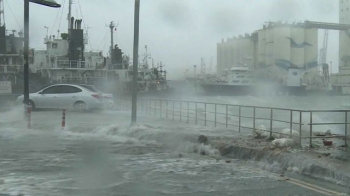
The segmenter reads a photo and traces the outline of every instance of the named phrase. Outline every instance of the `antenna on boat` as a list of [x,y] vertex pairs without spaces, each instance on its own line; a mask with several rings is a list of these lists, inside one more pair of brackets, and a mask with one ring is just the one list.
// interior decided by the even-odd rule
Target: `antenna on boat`
[[44,26],[44,28],[45,28],[47,32],[46,37],[47,39],[49,36],[49,32],[48,34],[49,28],[50,27]]
[[4,7],[3,0],[0,0],[0,27],[4,25],[5,25],[5,20],[4,17],[5,19],[4,12]]
[[205,72],[205,67],[204,58],[201,58],[201,75],[205,75],[206,71]]
[[72,9],[73,0],[69,0],[69,5],[68,18],[67,17],[68,23],[68,34],[71,26]]
[[118,23],[116,26],[114,22],[115,21],[111,21],[109,26],[108,27],[110,28],[111,38],[110,54],[110,58],[113,59],[112,55],[113,56],[114,40],[114,31],[116,31],[117,26],[118,28]]

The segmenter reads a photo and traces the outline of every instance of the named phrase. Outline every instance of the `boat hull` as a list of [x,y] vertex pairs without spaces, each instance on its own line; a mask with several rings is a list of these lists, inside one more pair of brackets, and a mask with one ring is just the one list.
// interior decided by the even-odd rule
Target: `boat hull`
[[292,95],[301,96],[308,95],[310,92],[306,90],[305,86],[292,86],[288,87],[284,86],[275,86],[243,85],[234,85],[212,84],[201,84],[201,87],[206,94],[209,95],[219,95],[236,96],[257,95]]

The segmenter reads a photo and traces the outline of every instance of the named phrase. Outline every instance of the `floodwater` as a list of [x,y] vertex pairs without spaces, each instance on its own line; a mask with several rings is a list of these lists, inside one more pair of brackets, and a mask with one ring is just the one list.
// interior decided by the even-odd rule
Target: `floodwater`
[[[116,111],[97,113],[67,113],[67,125],[65,129],[60,129],[61,111],[50,111],[34,112],[32,116],[33,122],[32,129],[25,129],[26,123],[22,122],[21,109],[16,109],[9,112],[3,112],[0,124],[0,194],[41,196],[54,195],[60,196],[71,195],[190,195],[198,196],[211,195],[319,195],[319,194],[280,180],[268,171],[263,169],[253,162],[238,160],[228,160],[220,157],[217,150],[197,143],[198,134],[226,136],[232,134],[227,130],[218,131],[212,129],[183,124],[160,121],[152,121],[144,116],[139,118],[140,124],[133,127],[128,126],[130,114]],[[201,156],[201,152],[205,152],[205,156]],[[277,166],[274,171],[280,171]]]

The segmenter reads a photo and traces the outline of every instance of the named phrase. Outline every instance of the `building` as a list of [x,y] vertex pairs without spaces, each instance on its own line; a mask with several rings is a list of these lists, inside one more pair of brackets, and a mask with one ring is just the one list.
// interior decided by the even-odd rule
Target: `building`
[[253,59],[255,48],[256,50],[256,43],[252,37],[252,35],[246,34],[247,35],[243,36],[228,38],[227,41],[222,40],[222,42],[217,44],[217,73],[219,74],[223,72],[224,70],[229,69],[233,66],[241,66],[245,65],[247,66],[251,66],[255,63],[250,60]]
[[[350,67],[350,46],[349,48],[350,42],[350,33],[347,31],[340,31],[339,34],[339,55],[340,67]],[[339,0],[339,23],[342,24],[350,24],[350,1],[348,0]]]
[[[346,31],[339,31],[339,73],[333,74],[332,74],[330,78],[333,85],[336,90],[344,94],[350,94],[350,39],[350,34],[349,30],[344,30]],[[339,0],[339,23],[342,24],[350,24],[350,1],[348,0]]]
[[224,70],[228,70],[235,66],[246,66],[258,73],[257,76],[265,79],[282,82],[287,85],[288,81],[287,78],[291,71],[296,77],[295,83],[300,85],[300,81],[304,76],[307,73],[315,70],[318,65],[318,30],[313,28],[307,28],[304,23],[298,23],[290,24],[279,22],[265,24],[262,29],[258,30],[251,34],[247,34],[243,36],[228,38],[227,41],[222,40],[222,42],[217,45],[217,73],[222,74]]

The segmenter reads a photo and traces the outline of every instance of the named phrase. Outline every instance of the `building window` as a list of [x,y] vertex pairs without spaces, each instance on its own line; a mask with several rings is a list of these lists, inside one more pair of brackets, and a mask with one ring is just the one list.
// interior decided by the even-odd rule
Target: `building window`
[[53,49],[57,48],[58,44],[57,43],[53,43],[52,46],[52,48],[55,48]]

